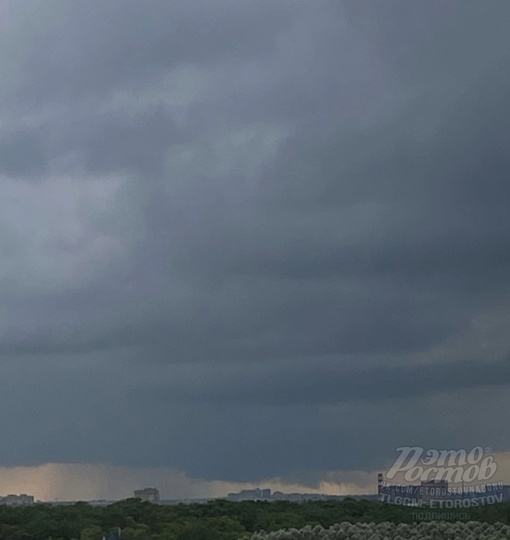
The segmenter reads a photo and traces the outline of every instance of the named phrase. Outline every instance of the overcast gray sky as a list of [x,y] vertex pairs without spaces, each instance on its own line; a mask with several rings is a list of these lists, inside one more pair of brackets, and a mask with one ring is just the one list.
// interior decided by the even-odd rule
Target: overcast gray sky
[[202,482],[253,483],[276,481],[313,488],[326,479],[349,482],[391,464],[397,446],[418,444],[430,448],[492,447],[499,452],[510,450],[510,429],[504,417],[510,406],[510,154],[507,149],[510,133],[510,3],[506,0],[342,0],[86,0],[0,0],[0,466],[8,469],[58,464],[114,467],[137,472],[133,482],[144,482],[141,471],[168,470]]

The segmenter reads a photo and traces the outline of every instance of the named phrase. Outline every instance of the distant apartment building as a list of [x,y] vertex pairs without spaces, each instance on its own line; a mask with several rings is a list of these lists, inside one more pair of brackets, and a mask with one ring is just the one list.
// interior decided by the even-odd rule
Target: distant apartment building
[[152,502],[150,503],[159,504],[160,500],[160,496],[158,488],[143,488],[145,489],[135,490],[134,493],[134,497],[139,498],[143,501]]
[[30,495],[24,494],[17,495],[13,494],[8,495],[0,498],[0,504],[4,505],[13,506],[26,506],[34,504],[34,497]]
[[243,490],[237,493],[228,493],[228,499],[233,500],[239,501],[246,500],[266,500],[271,499],[271,489],[264,489],[257,488],[253,489]]
[[420,497],[423,504],[430,507],[431,501],[439,499],[444,499],[448,498],[450,494],[448,488],[448,482],[445,480],[432,480],[428,481],[422,481],[419,490],[421,497]]
[[449,485],[448,480],[442,479],[423,481],[419,484],[391,484],[384,482],[382,472],[378,476],[378,500],[386,503],[410,506],[419,506],[441,508],[447,508],[477,506],[510,501],[510,486],[500,481],[491,482],[486,484],[460,485]]
[[[323,494],[319,493],[312,494],[308,493],[284,493],[279,491],[273,492],[268,488],[263,489],[259,488],[248,489],[235,493],[228,493],[228,499],[234,501],[287,501],[300,502],[312,500],[321,500],[340,499],[345,498],[345,496],[339,495]],[[372,498],[377,499],[377,495],[355,495],[354,498]]]

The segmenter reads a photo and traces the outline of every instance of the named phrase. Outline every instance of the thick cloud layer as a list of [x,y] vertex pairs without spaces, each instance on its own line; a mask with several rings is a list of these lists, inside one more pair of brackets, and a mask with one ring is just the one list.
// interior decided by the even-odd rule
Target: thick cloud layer
[[91,0],[79,4],[47,0],[2,3],[1,43],[0,206],[0,426],[3,436],[0,463],[7,466],[47,463],[102,463],[133,467],[170,467],[192,477],[244,483],[275,477],[315,484],[333,471],[373,471],[390,463],[399,445],[451,448],[481,444],[502,452],[510,448],[510,432],[499,419],[508,408],[510,296],[510,159],[508,155],[510,75],[509,2],[379,2],[195,0],[183,3]]

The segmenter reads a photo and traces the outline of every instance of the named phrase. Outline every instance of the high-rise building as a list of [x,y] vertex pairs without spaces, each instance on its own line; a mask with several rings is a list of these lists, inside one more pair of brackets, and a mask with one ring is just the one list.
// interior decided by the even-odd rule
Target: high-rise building
[[25,506],[34,504],[34,497],[30,495],[24,494],[18,495],[10,494],[4,497],[0,497],[0,504],[12,506]]
[[143,488],[145,489],[135,490],[134,493],[134,497],[139,498],[143,501],[152,502],[150,503],[158,504],[160,501],[160,496],[158,488]]

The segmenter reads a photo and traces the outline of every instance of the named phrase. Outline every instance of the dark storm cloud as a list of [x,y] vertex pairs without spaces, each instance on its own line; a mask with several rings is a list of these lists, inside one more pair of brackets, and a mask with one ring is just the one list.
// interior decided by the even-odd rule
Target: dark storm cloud
[[510,385],[510,361],[506,359],[498,362],[474,361],[406,366],[382,366],[369,369],[345,369],[329,366],[316,366],[312,371],[309,366],[295,366],[276,369],[269,373],[234,374],[223,374],[221,380],[193,381],[184,382],[180,379],[176,384],[132,391],[134,398],[178,402],[194,400],[221,406],[244,406],[253,404],[261,406],[298,406],[331,405],[347,402],[372,401],[418,398],[469,389],[497,387]]
[[507,41],[506,26],[509,20],[508,7],[503,0],[496,0],[485,6],[473,0],[453,0],[447,4],[438,0],[433,0],[424,4],[407,2],[403,0],[391,0],[384,4],[373,0],[361,3],[354,0],[347,0],[338,7],[351,15],[351,23],[369,34],[377,48],[377,54],[391,70],[398,85],[402,90],[407,84],[424,86],[414,88],[416,95],[426,99],[431,89],[447,82],[455,85],[461,81],[462,76],[475,73],[496,57],[502,58]]
[[175,144],[186,142],[190,138],[185,136],[165,109],[160,106],[129,117],[126,112],[104,118],[99,114],[92,115],[88,114],[80,115],[65,124],[59,138],[54,144],[58,152],[66,151],[78,154],[75,159],[82,163],[86,170],[97,173],[112,173],[125,172],[153,176],[157,173],[161,174],[162,158],[167,148]]
[[284,0],[278,3],[263,1],[257,6],[245,1],[222,0],[213,4],[200,0],[192,1],[175,8],[163,0],[157,0],[143,6],[135,0],[116,0],[102,5],[96,2],[73,6],[54,1],[42,2],[34,0],[30,10],[23,6],[11,6],[11,24],[22,24],[24,28],[33,32],[32,39],[33,47],[18,44],[16,67],[21,73],[16,89],[28,101],[39,104],[46,102],[73,101],[99,94],[104,95],[119,87],[139,89],[155,84],[173,68],[182,64],[207,66],[216,62],[235,61],[250,57],[263,58],[274,50],[276,37],[290,24],[292,11],[299,10],[301,2],[294,3]]
[[7,131],[0,139],[0,173],[8,175],[26,177],[44,174],[46,169],[45,149],[43,137],[45,136],[36,130],[26,128],[14,131]]
[[[0,89],[6,108],[0,143],[0,167],[5,196],[0,200],[3,314],[0,345],[4,409],[22,390],[25,396],[15,414],[0,418],[6,440],[0,460],[8,464],[53,461],[107,461],[117,464],[171,466],[208,479],[253,480],[275,476],[305,479],[332,469],[378,468],[399,444],[448,445],[488,444],[508,448],[508,430],[498,427],[496,411],[507,405],[508,344],[502,334],[475,345],[480,320],[492,329],[508,310],[510,234],[507,142],[510,119],[507,104],[510,88],[507,24],[508,4],[376,2],[189,2],[177,7],[165,2],[56,3],[32,1],[32,11],[13,3],[0,60],[12,74]],[[467,424],[462,406],[475,396],[480,407]]]

